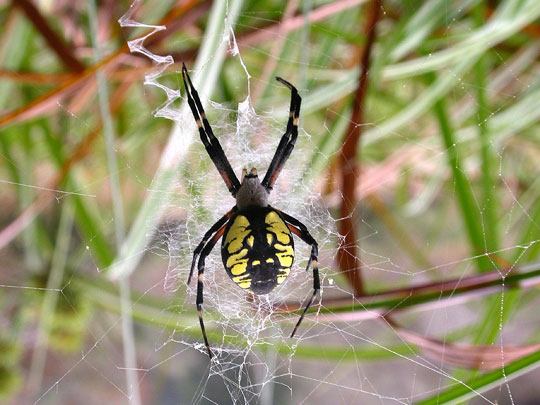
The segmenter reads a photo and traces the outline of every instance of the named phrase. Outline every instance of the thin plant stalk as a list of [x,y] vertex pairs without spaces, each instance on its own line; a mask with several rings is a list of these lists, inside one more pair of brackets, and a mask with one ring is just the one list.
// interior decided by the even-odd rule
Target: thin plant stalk
[[[106,143],[106,150],[114,217],[116,246],[121,246],[124,240],[125,219],[124,218],[123,205],[118,166],[114,143],[114,128],[109,103],[109,97],[106,79],[102,70],[96,72],[98,87],[98,96],[104,135]],[[124,359],[126,370],[126,383],[130,403],[134,405],[141,405],[141,400],[137,375],[137,363],[131,311],[129,274],[119,280],[120,285],[122,316],[122,332]],[[97,38],[97,14],[95,0],[88,0],[88,11],[92,43],[97,61],[102,60],[102,53]]]
[[55,248],[50,269],[48,276],[46,288],[41,305],[37,337],[32,355],[28,380],[28,386],[32,392],[39,392],[42,382],[47,355],[48,344],[51,322],[54,316],[59,294],[61,293],[62,281],[64,277],[66,263],[69,251],[69,246],[71,238],[71,231],[73,223],[73,208],[69,199],[63,206],[61,213],[59,225],[55,244]]
[[540,367],[540,350],[533,353],[493,371],[474,378],[470,380],[465,384],[460,384],[445,391],[439,392],[433,396],[424,400],[415,403],[415,405],[440,405],[461,404],[465,401],[476,397],[480,394],[504,384],[508,384],[512,380],[531,371]]

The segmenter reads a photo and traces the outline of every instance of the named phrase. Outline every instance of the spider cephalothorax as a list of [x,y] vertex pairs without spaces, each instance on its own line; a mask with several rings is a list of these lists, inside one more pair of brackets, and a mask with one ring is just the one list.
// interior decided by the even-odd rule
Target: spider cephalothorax
[[306,270],[312,265],[314,280],[314,291],[291,335],[292,338],[320,288],[317,259],[318,251],[317,243],[302,223],[289,215],[268,205],[268,197],[282,168],[293,150],[298,134],[298,122],[301,100],[295,87],[279,77],[275,78],[291,90],[290,112],[286,131],[281,140],[264,178],[261,182],[254,167],[249,173],[243,169],[242,183],[239,182],[218,140],[214,135],[206,116],[197,92],[193,86],[185,65],[182,66],[182,73],[189,105],[199,129],[201,139],[208,153],[232,195],[236,198],[236,205],[213,225],[206,233],[194,252],[188,283],[189,285],[196,264],[198,269],[198,282],[196,302],[201,329],[209,356],[212,357],[202,317],[203,291],[203,280],[205,260],[219,239],[222,238],[221,254],[227,274],[241,288],[258,295],[267,294],[286,280],[294,260],[294,244],[292,233],[300,237],[303,241],[312,247]]
[[255,168],[252,168],[249,174],[248,174],[246,169],[243,170],[242,183],[236,195],[236,207],[240,210],[250,207],[266,207],[268,204],[268,192],[265,187],[262,186]]

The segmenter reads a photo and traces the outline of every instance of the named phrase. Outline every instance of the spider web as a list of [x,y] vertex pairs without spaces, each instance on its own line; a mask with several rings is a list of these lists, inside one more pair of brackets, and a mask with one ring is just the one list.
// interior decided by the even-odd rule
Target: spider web
[[[266,387],[280,381],[286,375],[291,375],[291,371],[281,370],[286,363],[277,364],[276,346],[283,346],[288,353],[285,359],[291,359],[296,345],[304,338],[288,339],[292,329],[291,317],[275,311],[276,306],[285,302],[305,303],[313,288],[312,272],[304,272],[311,248],[297,238],[295,245],[295,263],[286,282],[267,296],[256,296],[247,294],[230,281],[223,268],[218,245],[207,259],[204,283],[204,313],[212,348],[217,357],[208,369],[207,382],[203,381],[194,397],[194,404],[212,400],[207,383],[220,376],[232,403],[251,403],[262,395]],[[166,218],[159,233],[161,243],[165,248],[165,256],[171,263],[162,283],[165,290],[183,297],[193,252],[205,233],[236,202],[229,195],[221,179],[200,143],[190,145],[190,155],[180,163],[179,171],[185,174],[176,186],[174,195],[165,202],[168,212],[185,211],[185,219],[180,223]],[[285,131],[288,114],[288,101],[277,108],[256,113],[250,99],[250,76],[238,50],[233,33],[225,26],[222,41],[229,40],[227,47],[243,73],[247,96],[245,100],[237,105],[224,105],[210,101],[206,109],[210,121],[235,172],[239,177],[243,168],[258,168],[261,179],[274,153],[280,138]],[[319,243],[320,256],[332,261],[337,238],[333,219],[310,184],[303,184],[301,180],[310,156],[310,135],[301,129],[293,156],[287,163],[271,195],[270,204],[309,225],[310,231]],[[184,101],[177,88],[169,88],[160,82],[160,77],[173,62],[171,58],[152,54],[143,45],[146,36],[129,42],[131,51],[143,53],[156,63],[156,69],[146,77],[145,83],[156,86],[165,91],[168,100],[154,112],[154,116],[172,119],[181,138],[190,139],[196,128],[191,111],[186,108],[178,108],[178,102]],[[206,356],[206,349],[201,339],[192,340],[193,330],[200,336],[199,326],[197,322],[188,326],[189,338],[185,338],[186,329],[173,330],[159,346],[159,351],[171,344],[180,344],[194,347]],[[179,299],[180,313],[193,313],[196,290],[196,282],[187,287],[187,297]],[[130,12],[119,21],[123,27],[150,27],[133,21]],[[274,357],[276,364],[269,368],[266,358]],[[203,65],[215,63],[215,59],[209,59]],[[207,100],[206,94],[200,93],[203,103]],[[309,321],[302,327],[309,331]],[[156,32],[163,27],[152,27]]]
[[[304,272],[311,248],[297,238],[295,242],[295,263],[286,282],[267,296],[254,296],[246,293],[231,282],[224,270],[220,254],[220,241],[206,261],[203,311],[207,325],[213,333],[210,338],[212,349],[217,356],[208,369],[208,382],[220,377],[233,403],[250,403],[261,396],[267,386],[277,383],[292,372],[281,370],[294,353],[294,348],[304,338],[288,339],[293,327],[290,316],[276,312],[276,306],[285,302],[305,303],[313,288],[312,271]],[[177,210],[179,206],[185,208],[186,216],[184,223],[173,221],[164,225],[160,233],[162,244],[167,247],[165,256],[171,263],[164,279],[164,289],[170,293],[185,289],[193,252],[205,233],[235,202],[228,192],[201,144],[191,145],[190,158],[181,164],[180,171],[188,175],[175,187],[179,195],[190,196],[178,200],[173,197],[170,202],[170,210]],[[288,102],[282,104],[278,110],[256,113],[248,97],[237,105],[224,105],[210,101],[207,111],[214,131],[217,135],[238,177],[243,169],[258,168],[261,179],[274,153],[280,138],[285,130],[288,113]],[[307,224],[320,246],[320,256],[331,262],[338,236],[330,212],[322,206],[318,193],[314,192],[309,184],[301,184],[300,179],[309,157],[310,136],[304,131],[300,131],[296,147],[270,197],[270,204]],[[190,110],[179,115],[179,110],[169,111],[169,105],[158,110],[157,115],[174,116],[183,131],[196,131]],[[194,341],[192,332],[187,339],[181,329],[171,334],[164,344],[174,342],[193,347],[206,356],[206,349],[201,338]],[[196,281],[187,287],[187,296],[181,312],[193,313],[196,291]],[[289,353],[286,362],[269,367],[266,358],[277,358],[276,346],[283,346]],[[203,403],[211,398],[206,392],[214,390],[202,381],[194,401]],[[188,328],[200,335],[200,328],[197,321]],[[311,327],[307,321],[302,327],[301,335]],[[241,56],[237,54],[238,63],[242,65]],[[245,80],[249,85],[249,77],[246,72]],[[198,178],[203,171],[204,179]],[[230,51],[235,49],[233,42]]]
[[[270,197],[271,204],[303,222],[318,242],[322,290],[312,307],[320,312],[307,316],[293,340],[288,337],[298,317],[280,309],[283,303],[302,308],[313,289],[312,273],[303,271],[311,249],[296,238],[294,266],[286,282],[268,296],[252,297],[236,286],[224,272],[218,244],[206,262],[203,311],[215,360],[208,360],[195,311],[196,285],[186,286],[193,251],[208,228],[235,204],[197,137],[193,117],[185,105],[180,78],[167,70],[174,61],[170,56],[156,55],[145,48],[143,38],[130,42],[131,52],[142,52],[156,63],[155,69],[144,82],[164,90],[167,100],[153,115],[173,120],[178,135],[183,141],[178,179],[171,191],[162,197],[165,213],[152,243],[143,252],[168,262],[167,271],[146,282],[142,295],[133,297],[135,305],[146,296],[165,292],[177,317],[175,328],[162,328],[158,337],[148,332],[153,351],[141,355],[140,384],[166,373],[163,403],[183,401],[196,404],[349,403],[409,404],[459,384],[475,392],[452,366],[456,349],[445,341],[459,341],[483,314],[484,303],[481,296],[466,300],[443,294],[429,305],[412,311],[380,311],[367,309],[360,314],[332,312],[333,306],[320,304],[345,297],[351,307],[366,302],[353,297],[334,261],[339,238],[336,228],[340,196],[337,191],[321,197],[324,179],[317,183],[310,175],[313,153],[326,162],[331,160],[340,152],[319,150],[314,140],[324,135],[340,142],[329,117],[342,112],[327,108],[327,117],[316,126],[302,126],[310,109],[305,82],[296,83],[305,102],[297,144]],[[439,129],[426,119],[417,136],[404,129],[394,129],[385,122],[369,123],[365,135],[368,162],[359,189],[359,195],[394,196],[402,187],[408,200],[398,207],[399,217],[425,251],[433,252],[422,266],[403,253],[378,215],[366,208],[355,214],[360,220],[359,250],[365,281],[376,290],[420,284],[439,279],[457,279],[456,289],[473,272],[478,256],[469,252],[456,208],[447,208],[456,197],[456,182],[448,192],[441,186],[448,177],[445,148],[436,134]],[[538,312],[525,309],[537,305],[537,293],[533,292],[524,300],[520,315],[505,325],[507,294],[504,281],[521,256],[538,241],[516,242],[520,229],[531,225],[538,228],[531,207],[535,196],[522,196],[512,172],[523,169],[517,162],[511,139],[521,123],[507,119],[524,103],[537,106],[540,97],[534,74],[521,74],[519,65],[539,57],[540,47],[534,45],[506,61],[493,73],[486,91],[491,94],[503,93],[486,117],[495,133],[501,199],[507,211],[502,218],[505,247],[494,253],[518,258],[506,265],[493,264],[499,269],[500,318],[499,358],[494,362],[503,368],[507,363],[507,345],[538,341]],[[263,176],[284,131],[288,114],[289,92],[277,83],[265,82],[273,92],[268,105],[252,106],[253,88],[260,84],[249,72],[253,63],[247,61],[229,25],[220,34],[227,47],[229,68],[237,74],[235,83],[245,88],[246,98],[239,103],[215,103],[210,93],[200,93],[212,126],[237,176],[246,168],[256,167]],[[62,394],[67,381],[81,377],[76,371],[86,364],[127,402],[131,393],[123,388],[121,360],[94,358],[95,352],[108,352],[107,341],[121,320],[114,317],[107,328],[92,330],[91,347],[38,397],[36,403],[49,403]],[[538,377],[538,371],[520,380],[506,381],[490,393],[478,393],[474,403],[519,404],[539,395],[537,387],[527,383]],[[323,80],[329,76],[318,63],[310,62],[318,56],[335,59],[335,55],[322,52],[313,44],[307,47],[308,61],[288,55],[270,56],[302,72],[309,68],[312,79]],[[460,108],[451,115],[460,126],[459,139],[463,143],[475,136],[475,124],[465,125],[476,102],[457,90],[448,94]],[[387,159],[374,159],[378,152],[372,146],[385,137],[398,138],[404,145]],[[444,27],[449,33],[458,23],[460,13],[475,2],[461,1],[455,11],[449,9]],[[463,90],[471,90],[476,83],[454,66],[448,66],[444,74],[456,77]],[[470,158],[460,169],[470,185],[480,168],[480,162]],[[419,337],[422,348],[432,336],[442,340],[442,351],[419,351],[412,340]],[[120,20],[122,27],[153,28],[133,20],[130,13]],[[282,19],[254,13],[248,17],[276,22]],[[292,47],[306,46],[302,39],[289,37]],[[407,84],[398,83],[393,90],[408,93]],[[532,106],[524,120],[540,113]],[[216,62],[214,58],[202,61],[203,68]],[[388,315],[398,318],[398,325],[389,320]],[[517,94],[513,84],[527,92]],[[309,350],[317,353],[316,360],[309,357]],[[387,361],[372,361],[388,355]],[[342,114],[345,126],[351,121]],[[417,331],[413,339],[406,332]],[[481,201],[475,200],[483,215]],[[154,26],[156,32],[167,28]]]
[[[378,379],[359,363],[352,365],[337,363],[321,368],[325,371],[314,375],[304,370],[309,367],[294,358],[296,345],[310,345],[324,351],[330,341],[348,345],[353,352],[360,343],[396,354],[414,374],[424,374],[426,380],[433,379],[463,385],[474,390],[445,370],[444,364],[418,354],[396,330],[380,315],[374,317],[379,324],[369,325],[364,322],[318,322],[316,315],[306,319],[297,339],[288,339],[291,322],[281,322],[290,317],[274,310],[282,302],[303,304],[312,287],[312,280],[302,270],[309,253],[308,247],[297,241],[296,263],[286,283],[267,296],[258,297],[246,294],[229,281],[223,269],[218,246],[207,261],[204,283],[204,311],[208,324],[223,337],[219,341],[213,333],[210,344],[217,356],[209,365],[208,376],[202,379],[193,399],[193,403],[224,403],[214,396],[216,378],[225,386],[230,403],[274,402],[278,397],[276,386],[292,395],[294,386],[304,379],[304,387],[310,387],[300,403],[308,402],[320,386],[326,391],[338,393],[344,404],[354,399],[398,403],[408,403],[416,398],[417,390],[389,390],[384,386],[378,388]],[[229,50],[243,74],[249,96],[237,106],[209,102],[208,115],[236,173],[245,168],[265,168],[271,159],[279,138],[284,131],[287,104],[283,105],[282,120],[278,120],[275,111],[256,113],[250,99],[251,77],[240,53],[233,34],[230,38]],[[321,297],[351,295],[348,291],[332,281],[336,276],[334,251],[338,241],[334,219],[321,204],[319,193],[313,191],[313,184],[302,183],[302,177],[314,147],[307,132],[302,129],[295,150],[271,196],[271,204],[286,211],[306,224],[320,244],[322,283]],[[204,180],[190,175],[177,187],[190,199],[172,203],[172,210],[179,205],[186,209],[186,221],[180,227],[175,221],[161,234],[171,264],[165,278],[165,289],[172,292],[184,287],[190,263],[190,255],[206,231],[225,211],[222,181],[209,163]],[[361,237],[363,265],[370,274],[376,273],[378,278],[420,278],[423,274],[447,265],[412,272],[402,265],[394,262],[393,256],[379,253],[379,247],[367,248],[379,235],[378,227],[363,219],[367,233]],[[154,115],[172,119],[187,132],[195,132],[190,111],[171,108],[178,96],[176,90],[166,89],[168,100]],[[442,311],[433,310],[427,319],[415,319],[430,333],[449,333],[444,324],[438,325],[439,315],[448,322],[450,309],[443,307]],[[181,172],[189,173],[208,158],[201,145],[193,145],[191,154],[196,160],[186,159]],[[205,355],[204,344],[183,337],[185,330],[179,329],[170,335],[164,344],[172,342],[194,347]],[[143,52],[157,63],[159,73],[173,61],[152,55],[137,41],[137,48],[131,47],[132,51]],[[399,340],[410,350],[402,355],[380,341]],[[446,151],[439,151],[423,161],[426,166],[434,166]],[[195,299],[195,287],[188,287],[187,304],[181,304],[183,313]],[[147,83],[163,87],[155,73]],[[412,212],[421,202],[412,200],[408,207]],[[469,268],[474,258],[465,259],[464,273]],[[387,180],[373,187],[385,188]],[[504,352],[501,352],[500,364],[504,366]],[[485,402],[491,402],[487,397],[477,393]],[[504,297],[501,301],[501,314],[504,310]],[[211,58],[203,64],[215,63]],[[513,403],[512,395],[508,389],[508,396]],[[199,329],[196,322],[191,328]]]

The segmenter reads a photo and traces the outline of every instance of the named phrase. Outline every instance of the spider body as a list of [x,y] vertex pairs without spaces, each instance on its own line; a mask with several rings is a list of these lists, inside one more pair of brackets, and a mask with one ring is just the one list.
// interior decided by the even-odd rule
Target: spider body
[[268,294],[278,285],[282,284],[290,272],[294,259],[294,243],[292,235],[284,220],[278,212],[270,207],[252,206],[235,214],[230,220],[225,230],[222,242],[221,254],[226,271],[230,278],[240,287],[258,295]]
[[226,156],[207,119],[198,94],[192,83],[185,65],[182,66],[182,72],[188,103],[198,126],[200,137],[210,157],[223,179],[231,194],[236,200],[236,204],[208,230],[194,252],[188,283],[190,283],[195,267],[198,269],[196,305],[201,329],[208,354],[212,358],[212,352],[209,345],[202,316],[204,268],[206,258],[221,237],[222,239],[221,253],[225,269],[230,278],[241,288],[254,294],[261,295],[269,293],[277,286],[283,283],[290,272],[294,259],[294,243],[292,233],[311,246],[311,252],[306,269],[313,268],[313,292],[291,335],[292,338],[320,288],[318,268],[318,245],[307,229],[300,221],[268,204],[268,197],[285,163],[293,150],[298,134],[298,123],[301,100],[295,87],[277,76],[276,80],[288,87],[291,92],[290,112],[286,132],[282,137],[264,178],[261,182],[255,169],[243,170],[242,183],[239,182]]

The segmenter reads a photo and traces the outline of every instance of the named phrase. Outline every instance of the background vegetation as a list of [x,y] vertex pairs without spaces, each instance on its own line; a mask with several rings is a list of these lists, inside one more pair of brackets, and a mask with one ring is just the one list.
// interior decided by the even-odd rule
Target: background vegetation
[[[148,1],[131,7],[133,21],[167,27],[146,38],[143,45],[156,55],[172,55],[172,60],[156,60],[129,50],[127,41],[150,33],[152,28],[117,23],[130,8],[129,0],[83,1],[14,0],[0,3],[0,399],[17,403],[296,403],[462,403],[533,403],[539,396],[540,335],[538,330],[540,210],[538,171],[540,99],[540,3],[536,0],[327,1],[219,0]],[[145,81],[181,90],[178,72],[185,61],[205,101],[211,118],[237,170],[248,160],[263,169],[284,127],[289,95],[272,80],[277,74],[296,84],[303,98],[300,139],[276,199],[299,215],[322,243],[323,299],[308,315],[305,333],[297,346],[284,337],[273,344],[252,345],[243,333],[227,333],[209,320],[209,337],[228,354],[235,348],[252,350],[244,359],[248,383],[239,378],[236,390],[205,356],[193,302],[183,283],[194,245],[213,221],[223,214],[226,191],[197,138],[181,97],[159,111],[168,97],[161,87],[145,85]],[[301,279],[301,291],[290,297],[285,289],[273,315],[286,335],[311,284],[310,279]],[[259,116],[236,114],[237,105],[248,97]],[[216,287],[222,273],[217,255],[208,270]],[[254,301],[237,293],[235,303],[249,311]],[[216,294],[204,311],[219,319]],[[251,117],[243,132],[235,133],[237,117]]]

